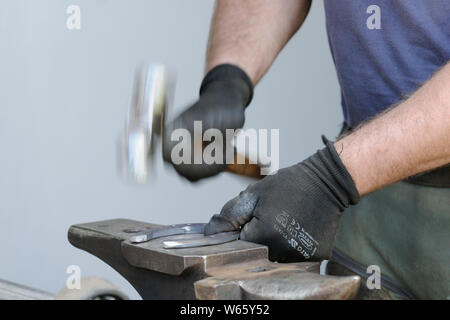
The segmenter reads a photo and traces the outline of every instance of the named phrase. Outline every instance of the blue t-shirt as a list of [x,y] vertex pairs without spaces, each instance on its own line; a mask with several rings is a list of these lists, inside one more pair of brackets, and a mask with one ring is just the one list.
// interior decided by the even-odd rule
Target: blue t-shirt
[[341,88],[343,110],[346,123],[352,127],[373,116],[405,98],[416,90],[440,68],[450,60],[450,0],[325,0],[328,37]]

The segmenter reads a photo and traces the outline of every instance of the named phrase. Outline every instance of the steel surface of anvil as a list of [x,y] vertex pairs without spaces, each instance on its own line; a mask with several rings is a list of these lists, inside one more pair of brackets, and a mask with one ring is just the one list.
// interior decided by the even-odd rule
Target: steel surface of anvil
[[124,219],[114,219],[71,226],[68,237],[71,244],[96,256],[111,266],[127,279],[144,299],[320,299],[349,299],[356,296],[359,286],[360,278],[355,276],[340,277],[319,275],[319,263],[314,262],[292,263],[275,263],[268,260],[268,250],[266,246],[239,240],[211,246],[175,249],[163,249],[163,241],[179,239],[189,239],[196,235],[179,235],[155,239],[147,242],[135,244],[129,240],[134,234],[147,230],[165,227],[160,225]]

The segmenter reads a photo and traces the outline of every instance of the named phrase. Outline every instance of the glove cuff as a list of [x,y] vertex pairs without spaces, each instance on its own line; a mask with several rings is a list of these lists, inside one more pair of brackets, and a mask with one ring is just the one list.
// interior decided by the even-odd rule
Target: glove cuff
[[246,73],[240,68],[235,65],[229,64],[220,64],[209,71],[204,78],[201,84],[200,89],[200,95],[206,91],[211,84],[221,82],[225,83],[237,89],[243,97],[244,107],[247,107],[250,103],[253,97],[254,86],[252,82]]
[[339,155],[334,146],[335,145],[322,134],[322,140],[326,147],[324,151],[326,150],[329,154],[328,159],[333,161],[327,165],[328,169],[337,182],[345,192],[347,196],[347,199],[341,199],[341,201],[346,208],[349,204],[354,205],[358,203],[360,199],[360,196],[353,179],[340,158]]

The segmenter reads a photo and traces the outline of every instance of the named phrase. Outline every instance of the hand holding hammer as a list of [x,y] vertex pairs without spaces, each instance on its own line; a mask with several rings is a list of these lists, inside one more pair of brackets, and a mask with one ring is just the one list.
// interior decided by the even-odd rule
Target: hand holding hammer
[[[233,65],[221,65],[208,72],[201,84],[199,99],[172,121],[166,123],[165,119],[167,106],[172,99],[174,83],[173,79],[165,66],[156,64],[145,67],[141,65],[136,72],[132,99],[127,118],[124,138],[121,144],[122,152],[122,167],[129,178],[136,182],[143,183],[148,180],[154,160],[157,138],[162,137],[162,151],[164,160],[173,166],[178,173],[190,181],[194,181],[213,176],[225,171],[254,178],[261,178],[261,169],[259,165],[251,163],[247,158],[237,154],[233,146],[228,145],[228,141],[223,141],[223,148],[220,160],[208,165],[201,156],[201,162],[194,161],[194,152],[202,152],[206,146],[202,139],[200,146],[201,150],[194,150],[196,143],[191,141],[193,147],[190,161],[179,163],[175,163],[172,158],[172,152],[179,141],[172,139],[172,133],[178,129],[187,130],[191,137],[195,137],[194,128],[194,122],[201,122],[201,138],[207,129],[217,129],[222,133],[222,137],[226,137],[226,129],[234,130],[242,128],[245,120],[245,109],[251,101],[253,93],[253,84],[244,71]],[[224,149],[233,147],[233,159],[226,159],[228,152]],[[240,163],[236,160],[245,158],[244,163]]]

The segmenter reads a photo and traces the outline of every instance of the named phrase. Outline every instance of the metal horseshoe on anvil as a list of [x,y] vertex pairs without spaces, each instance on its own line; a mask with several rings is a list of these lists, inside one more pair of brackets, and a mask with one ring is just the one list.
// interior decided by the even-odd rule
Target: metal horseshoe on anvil
[[[96,256],[120,273],[137,291],[143,299],[229,299],[233,300],[260,299],[348,299],[356,297],[361,279],[357,276],[338,276],[319,275],[319,263],[314,262],[292,263],[275,263],[268,260],[268,250],[266,246],[239,240],[233,240],[234,235],[219,235],[219,239],[215,243],[201,234],[180,231],[177,235],[173,226],[165,226],[124,219],[114,219],[71,226],[68,233],[68,238],[71,244]],[[155,234],[161,235],[149,240],[139,236]],[[175,225],[178,230],[184,226]]]

